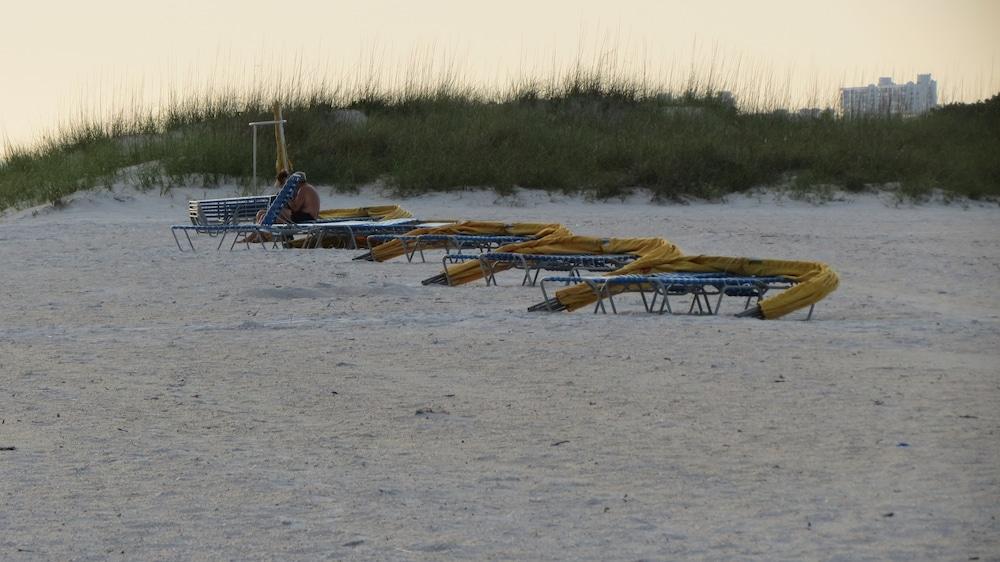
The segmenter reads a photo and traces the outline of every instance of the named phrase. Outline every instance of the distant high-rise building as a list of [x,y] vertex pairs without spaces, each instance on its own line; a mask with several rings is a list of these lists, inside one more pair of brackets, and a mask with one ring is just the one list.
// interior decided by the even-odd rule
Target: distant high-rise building
[[917,83],[895,84],[891,77],[880,77],[877,85],[841,88],[841,108],[845,116],[872,115],[919,115],[937,106],[937,82],[931,78],[931,74],[917,74]]

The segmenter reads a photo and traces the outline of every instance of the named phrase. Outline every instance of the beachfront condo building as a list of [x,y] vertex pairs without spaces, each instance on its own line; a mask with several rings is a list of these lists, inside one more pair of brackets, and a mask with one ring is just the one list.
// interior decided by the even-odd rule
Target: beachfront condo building
[[881,115],[886,116],[895,115],[908,116],[921,114],[937,106],[937,82],[931,78],[931,74],[917,74],[917,83],[895,84],[891,77],[881,77],[877,85],[873,84],[866,86],[841,88],[841,108],[844,116]]

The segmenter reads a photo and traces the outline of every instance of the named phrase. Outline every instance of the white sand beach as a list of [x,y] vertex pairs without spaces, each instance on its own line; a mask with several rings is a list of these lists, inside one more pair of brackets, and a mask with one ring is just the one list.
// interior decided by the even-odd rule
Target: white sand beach
[[811,322],[800,312],[778,320],[650,315],[626,300],[622,315],[528,313],[526,308],[542,299],[538,288],[520,287],[516,271],[500,275],[501,286],[424,287],[419,281],[439,271],[440,261],[352,262],[357,252],[328,250],[222,251],[202,242],[197,253],[179,253],[167,226],[186,221],[186,199],[227,196],[226,189],[175,189],[164,196],[122,189],[80,194],[62,208],[9,213],[0,220],[0,552],[1,560],[1000,560],[1000,303],[1000,211],[995,204],[895,204],[885,196],[861,195],[817,205],[766,194],[715,203],[656,205],[639,200],[603,203],[525,192],[512,199],[475,191],[389,201],[368,190],[355,195],[324,193],[323,208],[399,203],[419,217],[563,223],[578,234],[622,237],[661,236],[687,252],[824,261],[840,273],[840,289],[819,304]]

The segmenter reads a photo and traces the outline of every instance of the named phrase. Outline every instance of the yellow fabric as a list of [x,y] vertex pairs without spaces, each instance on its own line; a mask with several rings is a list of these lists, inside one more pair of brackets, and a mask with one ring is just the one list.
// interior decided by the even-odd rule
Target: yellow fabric
[[386,220],[404,218],[411,218],[412,214],[408,211],[397,205],[385,205],[383,206],[375,206],[355,208],[342,208],[321,210],[319,214],[319,219],[327,219],[362,218],[366,217],[378,220]]
[[292,164],[288,156],[283,124],[279,122],[283,119],[280,104],[276,102],[273,106],[274,123],[274,130],[276,146],[276,173],[280,173],[283,169],[291,173],[292,171]]
[[[657,238],[626,239],[586,237],[573,235],[562,226],[559,231],[539,239],[511,244],[498,248],[496,252],[535,254],[633,254],[644,256],[678,257],[683,255],[678,247],[666,240]],[[482,278],[483,273],[477,260],[447,267],[447,275],[451,285],[465,284]],[[510,268],[513,264],[502,262],[496,265],[495,271],[501,271]]]
[[[839,277],[829,266],[820,262],[814,262],[715,256],[689,256],[671,257],[665,256],[645,256],[608,275],[641,274],[668,272],[712,272],[759,276],[785,276],[797,282],[794,286],[762,301],[759,306],[765,319],[774,319],[818,302],[836,289],[839,284]],[[556,298],[571,311],[596,302],[597,298],[586,285],[576,285],[556,292]]]
[[[508,223],[477,221],[463,221],[457,223],[437,227],[419,228],[406,233],[407,236],[428,235],[472,235],[525,236],[544,237],[556,232],[564,227],[556,224],[522,223]],[[390,240],[373,248],[372,256],[375,261],[386,261],[405,254],[403,242],[396,240]],[[421,244],[424,249],[441,248],[447,247],[445,242],[425,242]]]

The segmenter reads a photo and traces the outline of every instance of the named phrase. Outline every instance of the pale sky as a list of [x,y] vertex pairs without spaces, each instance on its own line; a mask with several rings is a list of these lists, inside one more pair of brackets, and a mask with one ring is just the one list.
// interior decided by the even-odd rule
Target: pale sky
[[23,144],[82,114],[92,117],[124,103],[157,104],[171,89],[181,95],[228,86],[242,89],[273,82],[279,67],[288,75],[300,67],[303,80],[334,83],[370,74],[373,64],[383,79],[435,76],[446,67],[470,84],[502,85],[519,76],[553,76],[580,59],[588,66],[603,56],[623,72],[644,73],[654,82],[680,84],[693,67],[739,96],[785,97],[791,105],[823,105],[832,101],[839,86],[867,84],[886,74],[903,83],[924,72],[933,73],[944,101],[974,101],[1000,91],[1000,0],[716,0],[712,2],[668,0],[510,0],[486,2],[467,0],[0,0],[0,66],[0,148],[4,137]]

